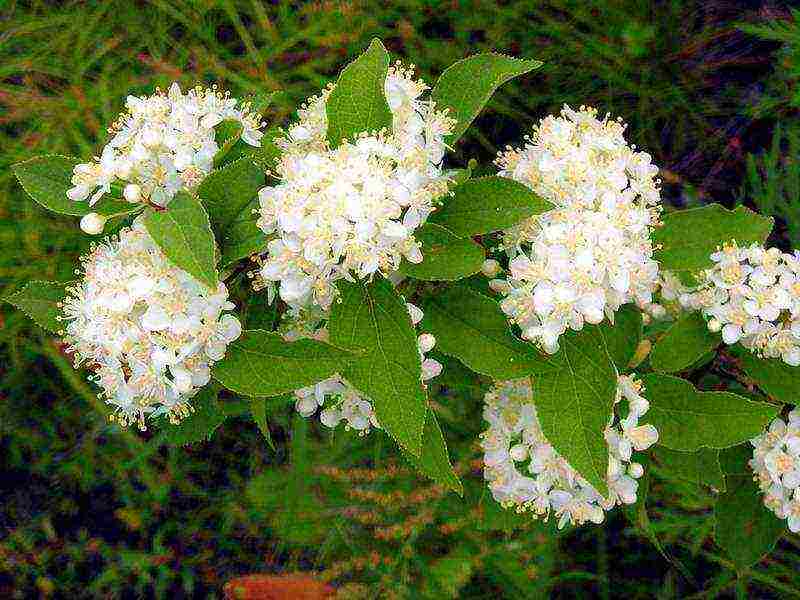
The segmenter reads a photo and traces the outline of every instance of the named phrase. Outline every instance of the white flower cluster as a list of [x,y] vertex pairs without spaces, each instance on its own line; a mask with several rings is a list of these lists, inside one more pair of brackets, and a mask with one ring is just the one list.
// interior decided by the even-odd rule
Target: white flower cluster
[[124,198],[131,203],[146,201],[165,207],[179,190],[193,190],[212,169],[213,159],[219,148],[215,140],[215,126],[224,120],[237,120],[243,128],[241,139],[252,146],[260,146],[262,124],[258,114],[252,113],[248,103],[237,106],[238,100],[218,91],[215,86],[209,89],[198,86],[183,94],[177,84],[173,83],[167,94],[157,90],[154,95],[145,97],[127,96],[126,110],[108,130],[113,136],[95,162],[75,165],[72,178],[73,187],[67,191],[67,196],[73,201],[82,201],[89,197],[90,206],[111,190],[111,186],[117,179],[126,184],[123,191]]
[[[303,417],[310,417],[320,409],[320,420],[325,427],[334,428],[344,420],[346,429],[357,430],[361,436],[369,433],[371,427],[380,429],[371,401],[344,379],[337,374],[312,386],[296,390],[295,408]],[[434,359],[425,357],[426,353],[433,349],[436,340],[432,334],[422,333],[418,338],[417,343],[422,369],[422,381],[425,382],[441,373],[442,365]],[[313,324],[310,328],[307,322],[300,317],[290,323],[290,328],[284,335],[285,339],[293,340],[303,337],[312,337],[319,340],[327,340],[328,334],[325,326],[314,329]],[[423,319],[423,312],[415,305],[407,303],[408,311],[415,326]]]
[[415,264],[422,260],[420,245],[413,234],[435,208],[435,201],[448,192],[449,179],[443,174],[441,166],[445,148],[444,138],[455,124],[444,112],[436,110],[433,102],[420,97],[427,87],[423,82],[412,78],[412,70],[398,65],[389,68],[385,86],[386,95],[393,117],[392,132],[368,132],[331,150],[326,139],[327,124],[326,103],[333,86],[313,98],[298,111],[299,119],[278,142],[283,152],[276,168],[279,185],[261,189],[259,227],[272,238],[257,276],[256,287],[271,287],[278,281],[281,298],[293,307],[317,305],[327,309],[335,293],[333,282],[341,278],[367,278],[379,270],[386,275],[398,268],[403,256]]
[[710,331],[721,331],[725,344],[741,343],[756,355],[767,358],[780,358],[789,365],[800,366],[800,251],[793,254],[782,253],[776,248],[766,249],[756,244],[741,249],[735,242],[731,242],[710,256],[715,265],[703,273],[703,282],[698,289],[681,295],[680,301],[684,307],[701,311],[707,319]]
[[176,423],[191,411],[189,399],[210,380],[210,366],[224,356],[228,344],[240,336],[241,326],[236,317],[223,312],[234,308],[223,283],[212,293],[185,272],[173,266],[153,241],[138,219],[131,228],[122,229],[117,237],[106,238],[81,259],[84,276],[80,282],[69,288],[63,307],[66,322],[64,336],[69,351],[74,353],[75,366],[88,362],[95,372],[91,378],[103,389],[99,395],[116,408],[115,420],[124,425],[136,422],[144,430],[146,417],[167,414],[171,422]]
[[796,409],[788,414],[788,423],[780,418],[775,418],[765,433],[751,440],[754,450],[753,459],[749,462],[760,488],[764,495],[764,504],[780,518],[787,520],[790,531],[795,533],[800,532],[800,410]]
[[613,417],[604,432],[609,454],[607,477],[609,497],[604,498],[562,458],[544,436],[538,419],[529,379],[500,382],[486,395],[483,415],[490,428],[481,434],[481,445],[484,451],[484,476],[495,500],[505,508],[515,507],[518,512],[531,512],[535,518],[542,517],[547,520],[552,512],[558,520],[559,529],[570,523],[578,526],[590,521],[598,524],[604,521],[604,513],[618,504],[633,504],[636,500],[638,479],[643,473],[642,465],[632,461],[632,452],[646,449],[658,440],[658,431],[651,425],[639,425],[639,419],[648,411],[649,403],[641,394],[641,383],[628,376],[619,376],[615,405],[625,399],[628,405],[628,415],[619,421]]
[[655,177],[658,170],[647,153],[635,151],[623,138],[625,124],[606,118],[599,120],[595,109],[582,107],[576,112],[565,105],[559,117],[547,116],[535,129],[522,150],[509,148],[497,158],[501,175],[521,182],[554,205],[554,209],[524,222],[505,233],[504,246],[511,258],[509,279],[493,281],[493,288],[507,294],[501,306],[511,320],[519,325],[525,338],[535,342],[551,354],[559,349],[558,339],[568,328],[579,330],[586,323],[600,323],[607,315],[613,322],[613,313],[623,304],[634,302],[643,307],[651,303],[659,267],[653,259],[651,231],[658,223],[660,208],[659,182]]

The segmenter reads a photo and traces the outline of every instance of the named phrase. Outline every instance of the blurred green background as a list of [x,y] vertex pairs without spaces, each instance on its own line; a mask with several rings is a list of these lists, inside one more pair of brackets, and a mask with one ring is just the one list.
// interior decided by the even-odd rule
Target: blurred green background
[[[121,431],[108,422],[106,409],[55,342],[7,304],[0,307],[0,598],[223,597],[225,582],[252,573],[278,577],[240,580],[228,586],[230,597],[255,598],[327,597],[301,577],[332,584],[338,598],[735,597],[800,597],[800,538],[787,535],[773,554],[747,573],[736,574],[712,541],[711,491],[693,483],[665,480],[653,464],[646,513],[616,510],[606,525],[554,534],[551,527],[500,513],[484,495],[476,438],[481,429],[481,400],[486,384],[449,360],[431,395],[467,490],[463,501],[414,476],[379,432],[364,438],[340,431],[334,435],[294,415],[290,405],[276,406],[270,419],[276,450],[271,450],[237,402],[210,440],[186,448],[166,444],[158,432]],[[545,61],[544,68],[501,89],[451,157],[451,166],[463,166],[471,158],[488,165],[499,148],[518,141],[537,120],[565,103],[594,105],[629,122],[628,139],[651,153],[662,170],[665,204],[680,207],[712,202],[743,203],[778,218],[773,243],[787,249],[800,241],[800,123],[800,13],[774,2],[635,0],[511,2],[263,2],[256,0],[124,0],[57,2],[0,0],[0,295],[12,292],[29,279],[69,280],[77,258],[90,244],[73,219],[50,215],[24,197],[9,168],[13,163],[44,152],[89,157],[98,151],[127,94],[149,94],[154,86],[218,82],[238,97],[264,90],[284,90],[266,117],[271,124],[285,122],[300,101],[319,90],[376,35],[395,56],[414,63],[431,84],[447,65],[474,52],[494,50]],[[234,293],[244,299],[245,287],[234,283]]]

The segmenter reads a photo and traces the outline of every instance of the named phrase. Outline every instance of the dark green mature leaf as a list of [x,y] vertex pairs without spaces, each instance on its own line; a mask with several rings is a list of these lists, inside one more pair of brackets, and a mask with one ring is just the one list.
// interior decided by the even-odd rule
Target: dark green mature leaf
[[415,457],[420,457],[427,410],[427,400],[421,381],[421,368],[417,345],[417,336],[404,302],[386,279],[376,279],[371,284],[340,282],[341,301],[333,304],[329,324],[331,342],[344,348],[365,352],[339,371],[353,386],[370,398],[382,427],[402,448]]
[[438,109],[450,108],[450,116],[458,120],[454,132],[445,139],[449,145],[455,144],[484,107],[499,86],[513,78],[541,67],[543,63],[536,60],[522,60],[498,54],[486,53],[472,56],[456,62],[445,70],[437,81],[431,96]]
[[456,236],[465,237],[488,233],[508,228],[531,216],[545,212],[554,208],[551,204],[538,196],[526,186],[514,180],[498,176],[487,176],[468,180],[452,189],[454,194],[441,209],[435,212],[429,217],[429,221],[445,227]]
[[606,496],[608,492],[606,479],[608,460],[608,449],[603,433],[611,417],[617,386],[617,372],[608,354],[603,336],[598,326],[586,326],[581,332],[569,331],[560,338],[561,350],[551,358],[561,367],[533,377],[533,396],[544,435],[553,446],[601,495]]
[[684,452],[676,451],[657,445],[653,450],[654,456],[662,468],[660,472],[669,477],[697,484],[702,484],[710,486],[720,491],[724,491],[726,487],[725,478],[720,466],[718,450],[702,448],[694,452]]
[[655,344],[650,355],[650,362],[654,370],[669,373],[681,371],[691,366],[722,342],[720,335],[710,332],[705,321],[698,312],[685,312],[679,318],[664,334]]
[[400,271],[404,275],[417,279],[429,281],[452,281],[467,277],[479,272],[485,257],[485,250],[471,239],[456,236],[440,225],[433,223],[427,223],[415,232],[415,236],[422,244],[423,262],[419,264],[413,264],[405,261],[401,264]]
[[55,155],[47,155],[29,159],[13,166],[14,172],[23,189],[32,199],[43,207],[54,212],[67,215],[80,216],[94,212],[104,215],[133,212],[138,208],[129,203],[106,197],[102,198],[91,207],[88,201],[75,202],[65,195],[72,186],[71,179],[74,166],[84,161],[77,158]]
[[213,159],[213,166],[218,168],[224,164],[229,153],[233,147],[240,139],[243,129],[242,125],[238,120],[232,119],[226,119],[219,123],[215,128],[215,140],[219,148]]
[[458,285],[428,298],[423,303],[424,314],[423,329],[436,337],[438,351],[457,358],[474,371],[499,380],[517,378],[536,373],[540,373],[557,368],[549,357],[539,353],[534,346],[517,339],[509,330],[508,323],[497,302],[465,286]]
[[222,237],[228,229],[237,219],[243,210],[248,210],[253,201],[257,197],[259,189],[264,186],[264,172],[247,158],[240,158],[209,174],[198,187],[197,192],[208,214],[212,227],[218,236]]
[[190,274],[212,291],[216,291],[219,284],[218,274],[215,265],[216,250],[214,237],[208,215],[198,199],[187,192],[178,192],[165,210],[147,212],[143,222],[155,242],[174,265]]
[[326,103],[327,124],[327,138],[332,148],[336,147],[344,140],[353,138],[362,132],[378,130],[392,127],[392,114],[385,97],[385,85],[389,63],[389,55],[380,40],[374,38],[365,52],[343,69]]
[[752,471],[747,464],[752,455],[752,449],[748,443],[737,446],[720,452],[720,460],[727,482],[727,490],[719,496],[715,506],[715,538],[718,545],[724,549],[739,570],[743,570],[758,562],[773,549],[784,530],[785,524],[763,505],[763,496],[753,478]]
[[647,422],[655,426],[659,433],[659,444],[673,450],[692,452],[704,447],[722,449],[744,442],[759,434],[778,412],[778,406],[754,401],[730,392],[699,392],[690,382],[674,376],[652,373],[642,377],[646,389],[644,396],[650,401],[650,409],[647,414]]
[[755,383],[761,389],[776,400],[785,403],[795,405],[800,401],[800,368],[788,365],[780,359],[763,359],[756,356],[743,347],[737,345],[730,348],[731,353],[737,358],[742,369]]
[[247,206],[243,208],[224,233],[220,242],[221,252],[220,267],[224,269],[237,261],[257,253],[265,252],[268,239],[266,235],[257,225],[258,217],[257,211],[259,206],[259,201],[256,197]]
[[66,283],[38,281],[31,281],[20,290],[3,299],[23,312],[41,327],[50,332],[56,334],[64,328],[59,318],[63,313],[57,304],[64,300],[66,294],[65,289]]
[[620,373],[624,372],[636,353],[642,335],[643,325],[641,312],[634,306],[629,304],[623,306],[614,314],[614,325],[606,321],[599,325],[599,330],[604,339],[607,351]]
[[262,330],[246,330],[241,337],[229,345],[225,357],[214,365],[212,372],[213,377],[228,389],[245,396],[256,397],[275,396],[317,383],[340,371],[354,357],[353,353],[320,341],[309,339],[302,339],[292,342],[285,341],[280,335]]
[[710,267],[712,263],[710,256],[717,248],[732,240],[736,240],[740,246],[754,243],[764,243],[773,226],[773,219],[759,215],[742,206],[731,211],[717,204],[712,204],[700,208],[670,212],[663,216],[663,225],[655,230],[653,234],[654,245],[659,248],[654,255],[662,269],[677,273],[694,272]]
[[251,412],[253,419],[268,445],[274,452],[276,449],[269,428],[267,417],[266,399],[262,397],[263,398],[253,398],[251,401]]
[[422,449],[420,458],[409,455],[405,455],[409,462],[425,475],[440,484],[444,487],[463,496],[463,487],[461,482],[454,470],[450,461],[448,450],[440,427],[434,413],[428,409],[422,443]]
[[218,387],[212,384],[205,387],[191,400],[193,412],[176,425],[165,422],[156,439],[161,443],[176,446],[183,446],[210,440],[217,428],[229,417],[241,414],[246,411],[246,406],[237,401],[222,402],[218,400]]

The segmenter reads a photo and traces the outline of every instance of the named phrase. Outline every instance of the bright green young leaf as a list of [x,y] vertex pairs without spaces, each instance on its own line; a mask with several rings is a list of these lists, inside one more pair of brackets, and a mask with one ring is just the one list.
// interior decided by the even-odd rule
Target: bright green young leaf
[[454,145],[481,111],[494,93],[502,84],[515,77],[522,75],[540,67],[543,63],[536,60],[522,60],[498,54],[486,53],[472,56],[456,62],[445,70],[437,81],[431,96],[438,109],[450,108],[450,116],[456,119],[457,123],[452,134],[445,139],[448,144]]
[[217,168],[221,167],[226,161],[228,155],[235,144],[240,140],[243,129],[242,125],[238,120],[232,119],[226,119],[219,123],[215,128],[215,140],[219,148],[213,159],[213,166]]
[[772,229],[774,219],[759,215],[742,206],[731,211],[718,204],[712,204],[704,207],[666,213],[663,217],[663,225],[655,229],[653,236],[654,245],[659,248],[655,254],[655,259],[660,263],[661,269],[679,273],[687,272],[692,273],[710,267],[712,263],[710,256],[719,247],[732,240],[736,240],[740,246],[764,242]]
[[624,372],[637,350],[642,334],[643,325],[641,313],[635,306],[629,304],[621,307],[614,315],[614,325],[605,320],[599,327],[599,331],[603,338],[608,353],[620,373]]
[[408,461],[421,472],[444,487],[463,496],[463,486],[451,464],[446,443],[437,419],[434,413],[428,408],[422,443],[422,452],[419,458],[409,455],[405,455]]
[[257,224],[258,216],[257,212],[259,205],[259,199],[255,197],[249,204],[242,209],[238,215],[230,224],[220,240],[221,252],[220,267],[224,269],[242,259],[257,253],[266,251],[267,237]]
[[267,417],[266,399],[262,397],[263,398],[251,398],[251,412],[253,419],[268,445],[274,452],[276,449],[269,428]]
[[645,421],[655,426],[659,433],[659,445],[678,451],[693,452],[703,447],[721,449],[745,442],[759,434],[778,412],[778,406],[751,400],[730,392],[700,392],[690,382],[674,376],[652,373],[642,377],[645,388],[644,396],[651,402]]
[[715,538],[718,545],[723,548],[740,571],[755,564],[773,549],[784,530],[785,522],[777,518],[763,503],[763,496],[753,478],[752,471],[747,464],[752,455],[752,449],[748,443],[737,446],[720,452],[720,461],[727,481],[727,489],[717,500],[714,511],[715,521]]
[[216,252],[215,242],[208,215],[198,199],[187,192],[178,192],[165,210],[153,211],[146,214],[144,221],[147,230],[155,242],[174,265],[190,274],[212,291],[216,291],[219,283],[215,262]]
[[598,326],[585,326],[581,332],[569,331],[560,338],[561,349],[552,358],[561,368],[532,377],[534,400],[544,435],[557,451],[604,497],[608,494],[606,478],[608,462],[608,449],[603,433],[611,417],[617,386],[617,372],[608,354],[602,333]]
[[720,466],[719,451],[714,449],[702,448],[694,452],[683,452],[671,450],[662,446],[656,446],[652,451],[661,468],[660,472],[668,477],[693,483],[708,485],[720,491],[725,491],[725,478]]
[[420,456],[427,411],[427,398],[421,383],[421,368],[417,345],[417,336],[405,304],[387,280],[376,278],[371,284],[339,282],[341,301],[333,304],[328,328],[331,342],[341,347],[364,353],[339,371],[354,387],[366,395],[373,403],[378,420],[387,432],[402,448],[415,457]]
[[228,229],[237,219],[243,210],[248,210],[259,191],[264,185],[264,172],[247,158],[241,158],[214,171],[205,178],[197,189],[197,193],[208,214],[212,227],[221,238]]
[[438,351],[457,358],[474,371],[499,380],[519,378],[527,375],[540,373],[557,368],[550,358],[538,352],[532,344],[521,341],[510,332],[507,320],[497,302],[465,286],[460,285],[449,288],[426,299],[423,304],[424,313],[423,330],[430,332],[436,337]]
[[415,232],[415,236],[422,244],[423,261],[416,265],[404,260],[399,270],[404,275],[417,279],[429,281],[452,281],[473,275],[479,272],[485,257],[485,251],[480,245],[468,238],[459,238],[440,225],[433,223],[427,223]]
[[64,328],[58,317],[64,313],[57,305],[65,299],[65,288],[67,284],[54,282],[36,281],[31,281],[20,290],[6,297],[5,300],[23,312],[40,326],[51,333],[56,334]]
[[464,237],[488,233],[508,228],[531,216],[545,212],[554,208],[551,204],[538,196],[524,185],[511,179],[498,176],[487,176],[468,180],[452,189],[455,195],[448,199],[445,205],[430,216],[429,221],[443,226],[457,236]]
[[65,194],[72,186],[71,179],[74,166],[85,161],[75,158],[56,155],[47,155],[33,158],[14,165],[13,170],[21,186],[32,199],[43,207],[54,212],[67,215],[80,216],[93,212],[105,215],[131,212],[137,209],[134,205],[105,196],[91,207],[88,201],[71,201]]
[[767,394],[776,400],[785,403],[794,405],[800,402],[800,368],[788,365],[780,359],[761,359],[739,345],[730,348],[731,353],[737,358],[742,369],[755,383],[760,388]]
[[333,148],[346,139],[352,139],[361,132],[378,130],[392,127],[392,114],[385,97],[385,85],[390,58],[381,41],[376,38],[372,40],[367,50],[342,70],[335,87],[330,94],[326,104],[327,124],[327,138]]
[[664,334],[655,344],[650,355],[650,362],[654,370],[667,373],[678,372],[691,366],[703,356],[712,350],[721,343],[720,335],[710,332],[705,320],[696,312],[685,312]]
[[292,342],[285,341],[279,334],[258,330],[248,330],[228,346],[225,357],[214,365],[212,372],[213,377],[228,389],[244,396],[255,397],[275,396],[315,384],[343,370],[348,361],[353,359],[353,353],[320,341],[309,339],[302,339]]

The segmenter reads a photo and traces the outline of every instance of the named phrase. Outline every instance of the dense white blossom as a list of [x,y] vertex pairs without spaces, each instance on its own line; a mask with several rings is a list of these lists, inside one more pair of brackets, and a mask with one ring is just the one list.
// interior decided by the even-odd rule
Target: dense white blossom
[[333,86],[312,98],[298,112],[299,118],[277,142],[283,153],[275,168],[280,184],[261,189],[259,226],[270,238],[256,282],[257,287],[272,286],[278,281],[280,297],[294,307],[314,305],[329,307],[335,293],[333,282],[341,278],[367,278],[379,271],[386,275],[397,269],[403,257],[414,263],[421,262],[423,249],[413,234],[434,209],[437,200],[448,192],[448,180],[441,168],[445,147],[444,138],[452,129],[453,121],[435,107],[432,101],[420,98],[427,87],[423,82],[412,78],[412,71],[399,65],[389,68],[385,86],[386,97],[393,116],[392,131],[366,132],[332,149],[326,138],[327,124],[326,103]]
[[123,197],[131,204],[146,201],[165,207],[179,190],[193,190],[212,169],[214,156],[218,151],[214,127],[224,120],[235,120],[242,125],[241,139],[252,146],[259,146],[262,135],[260,116],[251,112],[249,103],[239,104],[236,99],[217,91],[216,86],[209,89],[198,86],[183,93],[174,82],[166,94],[157,90],[154,95],[141,97],[127,96],[126,110],[108,130],[112,136],[100,155],[93,162],[75,165],[72,180],[73,187],[67,191],[67,196],[74,201],[88,200],[91,206],[111,190],[111,185],[116,182],[124,186]]
[[609,496],[604,498],[562,458],[544,436],[539,422],[529,379],[500,382],[486,395],[483,416],[489,424],[489,429],[481,434],[481,445],[484,451],[484,476],[495,500],[505,508],[514,508],[519,512],[531,512],[535,518],[548,519],[551,511],[558,520],[559,529],[569,523],[580,525],[589,521],[600,524],[604,519],[604,513],[618,504],[633,504],[636,500],[638,479],[643,473],[642,465],[633,461],[633,451],[645,450],[657,441],[658,433],[652,425],[638,422],[647,411],[650,403],[642,396],[642,385],[631,376],[619,376],[615,405],[625,400],[628,409],[625,418],[612,417],[604,432],[609,454],[607,477]]
[[750,465],[755,474],[755,478],[764,496],[764,504],[781,519],[786,519],[790,530],[795,533],[800,532],[800,410],[795,409],[788,414],[788,422],[778,418],[773,421],[766,432],[750,441],[755,449]]
[[715,265],[703,272],[701,285],[697,289],[681,294],[680,303],[687,308],[701,311],[708,320],[708,328],[713,331],[721,331],[723,340],[727,344],[740,343],[758,356],[769,358],[780,358],[789,365],[800,366],[800,251],[793,254],[782,253],[776,248],[767,249],[756,244],[741,249],[735,241],[725,245],[710,256]]
[[508,148],[497,160],[501,175],[521,182],[554,205],[554,209],[525,221],[505,232],[503,245],[510,259],[508,279],[496,281],[492,287],[506,295],[502,303],[503,311],[521,328],[523,337],[533,341],[551,354],[559,349],[558,339],[568,328],[579,330],[586,323],[600,323],[606,316],[613,321],[613,313],[623,304],[634,302],[643,308],[651,303],[658,276],[658,265],[653,259],[651,232],[658,223],[660,208],[659,182],[655,177],[658,170],[647,153],[635,151],[623,138],[625,126],[619,121],[597,118],[595,109],[582,107],[576,112],[565,105],[560,117],[548,116],[536,127],[523,149]]
[[[325,427],[334,428],[343,421],[346,429],[356,430],[362,435],[368,434],[371,428],[381,428],[370,400],[339,375],[337,374],[314,385],[295,391],[295,408],[303,417],[310,417],[320,410],[320,420]],[[325,316],[319,314],[312,316],[306,313],[290,317],[284,336],[288,341],[306,337],[327,341],[328,337],[327,327],[321,320]],[[435,345],[434,335],[423,333],[418,336],[417,347],[420,358],[423,383],[439,375],[442,370],[442,365],[434,359],[425,356]],[[416,306],[407,302],[408,311],[415,326],[423,319],[423,312]]]
[[210,366],[224,356],[228,344],[241,334],[241,326],[236,317],[223,312],[234,308],[223,283],[212,293],[188,274],[172,265],[151,238],[138,219],[132,227],[122,229],[118,236],[106,238],[82,258],[83,278],[68,289],[63,305],[65,328],[64,335],[68,351],[73,352],[76,366],[86,363],[95,373],[90,379],[100,385],[102,398],[116,409],[114,418],[123,426],[135,422],[143,429],[147,417],[166,414],[172,422],[177,422],[191,411],[190,398],[210,380]]

